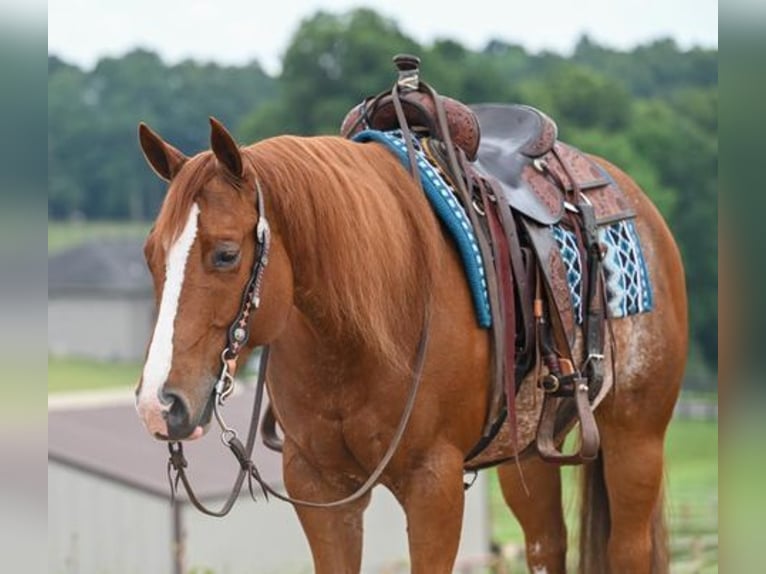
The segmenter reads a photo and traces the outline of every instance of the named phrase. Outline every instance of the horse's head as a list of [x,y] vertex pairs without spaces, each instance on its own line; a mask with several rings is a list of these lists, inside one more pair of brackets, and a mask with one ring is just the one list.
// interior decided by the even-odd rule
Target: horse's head
[[229,348],[228,359],[235,355],[240,365],[255,346],[272,340],[283,327],[292,304],[292,277],[288,260],[278,238],[272,242],[259,305],[251,305],[244,318],[249,338],[232,354],[230,348],[234,339],[242,339],[243,332],[235,333],[232,324],[241,315],[245,293],[257,262],[261,259],[264,221],[267,214],[259,211],[259,195],[263,201],[252,163],[221,124],[211,118],[211,150],[189,159],[142,123],[139,128],[140,145],[149,164],[160,177],[169,183],[169,189],[156,223],[146,242],[145,255],[153,279],[158,313],[141,378],[136,391],[137,409],[148,431],[157,438],[176,440],[201,437],[211,418],[214,388],[222,368],[222,355]]

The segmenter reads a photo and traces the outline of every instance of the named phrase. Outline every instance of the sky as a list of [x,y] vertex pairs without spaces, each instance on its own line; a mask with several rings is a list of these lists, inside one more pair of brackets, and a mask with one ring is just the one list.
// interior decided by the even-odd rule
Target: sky
[[[546,49],[567,54],[585,32],[596,42],[612,47],[625,49],[661,37],[672,37],[684,48],[695,46],[715,47],[718,43],[718,0],[524,0],[442,0],[438,2],[411,0],[287,0],[264,2],[253,0],[48,0],[48,52],[89,69],[103,56],[119,56],[137,47],[147,48],[159,53],[166,62],[174,63],[187,58],[235,65],[257,60],[271,73],[278,73],[280,60],[301,20],[320,10],[339,13],[361,6],[367,6],[395,20],[403,31],[422,44],[438,38],[451,38],[472,49],[480,49],[492,38],[520,44],[534,52]],[[448,7],[456,4],[463,7],[453,10]]]

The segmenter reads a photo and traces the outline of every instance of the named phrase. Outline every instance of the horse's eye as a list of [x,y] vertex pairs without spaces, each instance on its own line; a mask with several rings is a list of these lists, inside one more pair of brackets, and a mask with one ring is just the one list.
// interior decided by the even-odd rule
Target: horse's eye
[[240,252],[238,248],[233,246],[226,246],[215,250],[213,257],[213,266],[219,269],[224,269],[231,268],[239,262],[240,258]]

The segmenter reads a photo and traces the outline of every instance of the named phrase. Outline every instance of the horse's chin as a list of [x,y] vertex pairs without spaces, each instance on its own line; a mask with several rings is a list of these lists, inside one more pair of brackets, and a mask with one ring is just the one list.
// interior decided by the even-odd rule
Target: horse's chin
[[207,433],[210,428],[212,419],[213,409],[213,402],[215,401],[215,397],[211,396],[204,408],[194,429],[184,440],[187,441],[193,441],[203,437]]
[[184,440],[189,441],[193,441],[198,439],[204,436],[209,428],[209,423],[203,427],[204,426],[196,426],[190,435]]

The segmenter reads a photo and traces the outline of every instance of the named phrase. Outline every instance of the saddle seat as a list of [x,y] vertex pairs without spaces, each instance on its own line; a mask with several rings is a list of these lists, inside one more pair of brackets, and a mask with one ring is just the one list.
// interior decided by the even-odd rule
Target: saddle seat
[[557,140],[557,124],[541,111],[529,106],[514,104],[480,104],[470,106],[479,123],[481,135],[476,161],[472,165],[481,177],[496,181],[506,200],[514,210],[542,225],[554,225],[564,216],[566,195],[576,187],[593,203],[597,222],[601,225],[634,216],[631,207],[605,170],[576,149]]
[[507,201],[514,209],[543,224],[548,225],[558,222],[564,214],[563,196],[556,190],[546,190],[531,184],[533,179],[533,159],[539,158],[550,152],[556,142],[558,129],[556,123],[541,111],[525,105],[482,104],[470,106],[479,121],[481,136],[476,162],[472,165],[482,177],[496,179]]
[[480,151],[484,163],[496,167],[498,162],[503,162],[516,154],[522,154],[531,158],[539,157],[550,151],[557,138],[558,129],[556,123],[541,111],[529,106],[518,104],[476,104],[469,106],[478,118],[481,130]]

